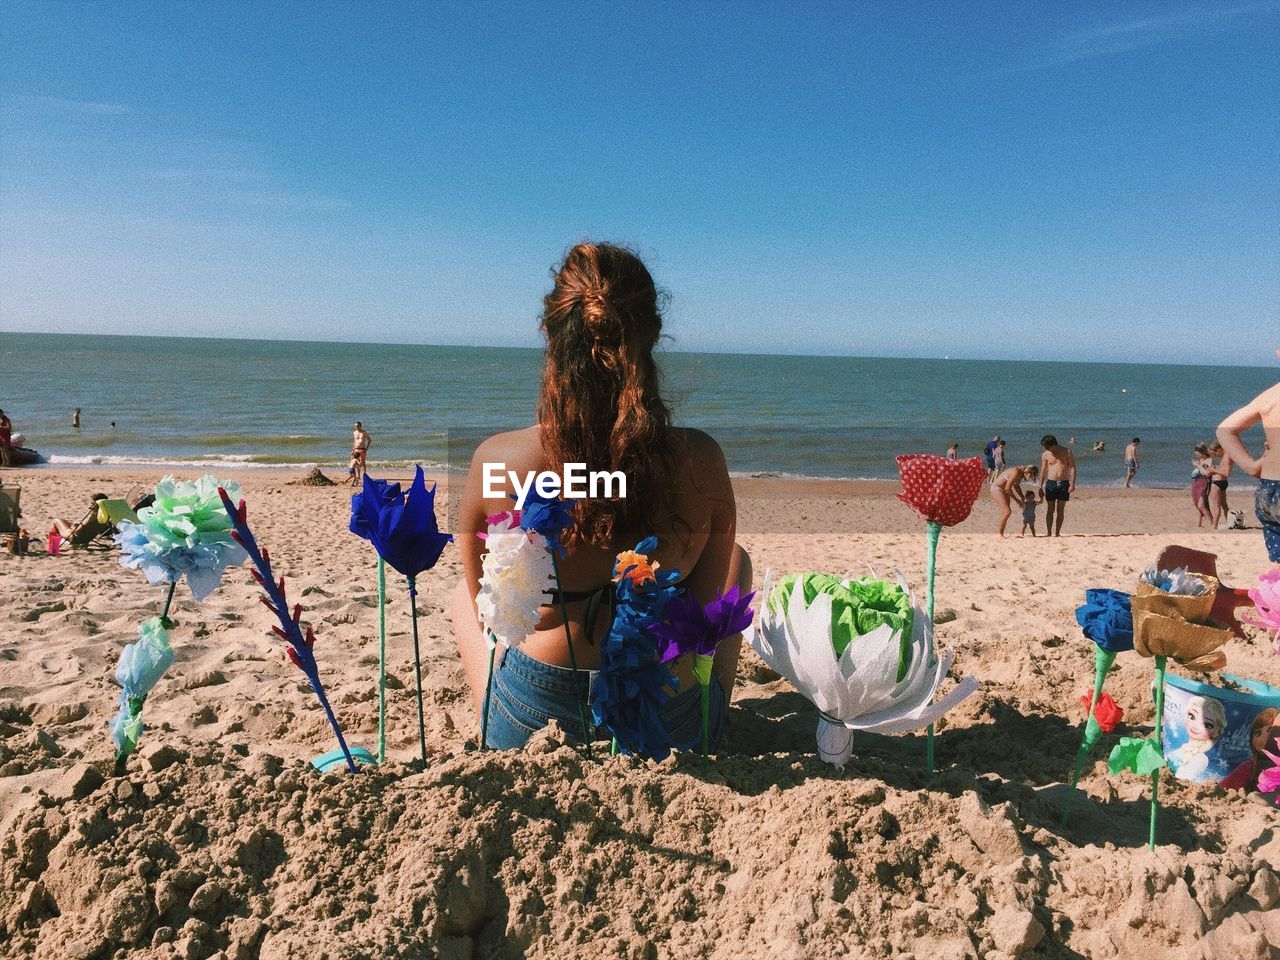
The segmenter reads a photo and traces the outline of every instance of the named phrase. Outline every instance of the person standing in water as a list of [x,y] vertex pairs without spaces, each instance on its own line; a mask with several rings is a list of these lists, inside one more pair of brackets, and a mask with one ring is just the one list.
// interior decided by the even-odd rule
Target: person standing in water
[[946,452],[946,459],[951,460],[956,460],[958,457],[958,442],[953,442],[948,448]]
[[1126,447],[1124,454],[1124,463],[1126,471],[1125,488],[1131,488],[1133,479],[1140,464],[1138,456],[1138,446],[1141,441],[1139,437],[1134,437]]
[[79,429],[80,425],[81,409],[77,407],[74,409],[71,426],[75,429]]
[[[1280,563],[1280,383],[1277,383],[1228,416],[1217,429],[1217,438],[1225,453],[1243,474],[1259,479],[1255,498],[1255,514],[1262,524],[1264,540],[1271,563]],[[1265,432],[1266,448],[1262,456],[1255,459],[1244,444],[1240,434],[1256,424],[1261,424]],[[1280,357],[1280,348],[1275,352]]]
[[1042,437],[1041,443],[1043,450],[1040,468],[1039,490],[1046,507],[1046,536],[1060,536],[1066,503],[1075,489],[1077,472],[1074,455],[1069,449],[1057,443],[1056,436],[1049,434]]

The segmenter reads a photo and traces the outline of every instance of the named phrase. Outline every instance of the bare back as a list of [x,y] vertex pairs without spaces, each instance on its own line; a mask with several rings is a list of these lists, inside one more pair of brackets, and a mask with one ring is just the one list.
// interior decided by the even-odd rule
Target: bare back
[[[682,571],[683,583],[691,594],[707,602],[724,588],[735,546],[736,506],[723,454],[713,438],[697,430],[676,430],[685,448],[676,476],[671,477],[672,504],[677,517],[666,529],[638,531],[605,546],[576,544],[560,562],[561,586],[567,592],[586,592],[611,583],[615,555],[651,533],[660,539],[656,557],[664,569]],[[473,458],[460,505],[458,544],[462,552],[465,581],[473,601],[478,592],[484,543],[475,535],[484,531],[486,516],[513,508],[513,500],[484,498],[484,463],[501,463],[522,477],[529,472],[563,472],[564,464],[546,462],[537,426],[493,436],[480,445]],[[559,664],[566,658],[563,624],[558,610],[548,604],[539,627],[521,648],[536,659]],[[598,664],[598,645],[594,643],[608,626],[597,623],[594,637],[587,638],[581,622],[585,601],[577,600],[569,604],[570,630],[579,667],[593,667]]]

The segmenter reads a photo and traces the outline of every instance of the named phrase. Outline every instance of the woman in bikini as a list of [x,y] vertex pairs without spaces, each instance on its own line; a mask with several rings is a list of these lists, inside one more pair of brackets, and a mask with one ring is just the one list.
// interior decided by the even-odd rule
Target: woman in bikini
[[1006,536],[1005,529],[1012,512],[1012,502],[1022,506],[1025,501],[1020,484],[1024,479],[1034,483],[1039,475],[1039,468],[1034,465],[1021,465],[1006,469],[997,476],[991,487],[991,492],[1000,512],[997,529],[998,534],[1002,539]]
[[1200,442],[1194,447],[1192,464],[1191,487],[1191,497],[1198,514],[1198,527],[1202,527],[1206,520],[1212,520],[1209,504],[1209,494],[1213,472],[1213,463],[1208,446]]
[[[500,649],[490,708],[488,746],[514,749],[554,718],[572,739],[595,738],[595,730],[583,731],[577,704],[588,698],[602,638],[610,628],[612,579],[615,556],[650,534],[659,537],[655,558],[665,570],[679,570],[687,593],[705,603],[733,585],[750,591],[752,565],[736,541],[736,505],[723,454],[714,439],[700,431],[676,428],[659,390],[659,372],[652,354],[662,332],[656,287],[647,269],[632,252],[612,245],[583,243],[570,249],[545,299],[541,325],[547,343],[536,425],[488,438],[475,452],[461,500],[458,538],[465,575],[452,594],[451,609],[456,641],[478,715],[484,707],[489,654],[475,610],[484,544],[476,535],[486,529],[486,516],[512,508],[511,499],[484,499],[483,464],[500,463],[518,475],[547,470],[562,475],[565,463],[585,463],[587,470],[623,471],[627,479],[625,499],[574,501],[576,524],[565,536],[567,555],[560,563],[563,598],[548,596],[539,625],[519,648]],[[662,712],[674,744],[693,741],[700,729],[699,690],[686,657],[672,665],[679,684]],[[711,743],[722,737],[741,644],[739,636],[721,642],[715,659],[711,701]],[[568,632],[579,671],[572,670],[558,599],[567,603]]]
[[1222,519],[1228,515],[1227,491],[1229,484],[1229,479],[1233,466],[1232,460],[1225,452],[1220,442],[1215,441],[1209,448],[1212,457],[1218,458],[1212,469],[1209,493],[1209,502],[1212,528],[1218,529]]

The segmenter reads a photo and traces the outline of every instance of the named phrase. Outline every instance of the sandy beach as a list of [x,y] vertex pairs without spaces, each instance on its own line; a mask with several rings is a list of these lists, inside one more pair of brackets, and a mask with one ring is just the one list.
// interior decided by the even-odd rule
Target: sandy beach
[[[1199,532],[1184,492],[1080,489],[1059,540],[995,538],[995,506],[984,492],[971,519],[942,537],[938,578],[939,644],[956,648],[954,676],[977,675],[981,688],[938,727],[938,775],[925,779],[923,736],[857,736],[853,759],[842,772],[817,760],[814,742],[816,711],[749,651],[743,657],[729,722],[729,749],[712,764],[684,754],[659,765],[622,757],[589,763],[551,731],[516,753],[482,753],[444,606],[460,570],[455,549],[420,584],[430,766],[412,772],[418,737],[406,592],[389,589],[389,765],[354,776],[314,774],[307,762],[334,743],[304,678],[285,660],[247,570],[236,570],[200,605],[181,587],[173,614],[176,661],[147,701],[142,751],[115,777],[107,723],[116,706],[115,661],[164,597],[107,547],[0,561],[0,956],[49,958],[518,957],[934,958],[1005,957],[1263,958],[1280,955],[1277,811],[1241,797],[1163,777],[1159,847],[1146,849],[1149,780],[1105,775],[1109,735],[1091,756],[1069,830],[1058,826],[1094,659],[1072,616],[1087,586],[1129,588],[1166,543],[1216,552],[1224,583],[1247,587],[1268,566],[1259,531]],[[322,678],[352,744],[376,745],[376,556],[346,530],[351,488],[290,486],[300,470],[240,471],[251,522],[316,629]],[[895,483],[739,479],[739,537],[754,559],[757,589],[766,571],[901,572],[922,589],[925,539],[918,523],[895,498]],[[125,467],[5,471],[5,484],[21,483],[25,525],[43,532],[54,515],[77,519],[94,491],[117,495],[158,475]],[[1126,715],[1120,733],[1143,737],[1153,722],[1150,662],[1126,653],[1106,686]],[[1270,681],[1276,674],[1269,638],[1252,631],[1227,645],[1228,671]]]

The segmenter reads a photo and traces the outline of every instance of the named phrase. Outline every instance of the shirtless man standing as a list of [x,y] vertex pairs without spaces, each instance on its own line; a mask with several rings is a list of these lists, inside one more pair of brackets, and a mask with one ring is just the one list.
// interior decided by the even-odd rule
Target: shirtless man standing
[[371,438],[360,421],[355,421],[353,433],[353,442],[351,455],[355,471],[353,482],[358,484],[362,480],[367,464],[367,453],[371,443]]
[[1136,472],[1140,465],[1138,457],[1138,445],[1141,443],[1140,438],[1134,437],[1126,447],[1124,454],[1124,463],[1126,470],[1125,488],[1130,488]]
[[1052,434],[1043,436],[1041,443],[1043,449],[1040,470],[1039,489],[1046,506],[1046,527],[1048,536],[1059,536],[1065,510],[1065,505],[1075,488],[1076,480],[1076,465],[1073,453],[1067,448],[1058,444],[1056,437]]
[[[1280,564],[1280,383],[1278,383],[1226,418],[1217,429],[1217,437],[1226,453],[1245,475],[1259,478],[1255,504],[1256,515],[1262,523],[1264,539],[1271,562]],[[1243,431],[1258,423],[1263,426],[1266,438],[1266,451],[1256,460],[1244,446],[1240,435]]]

